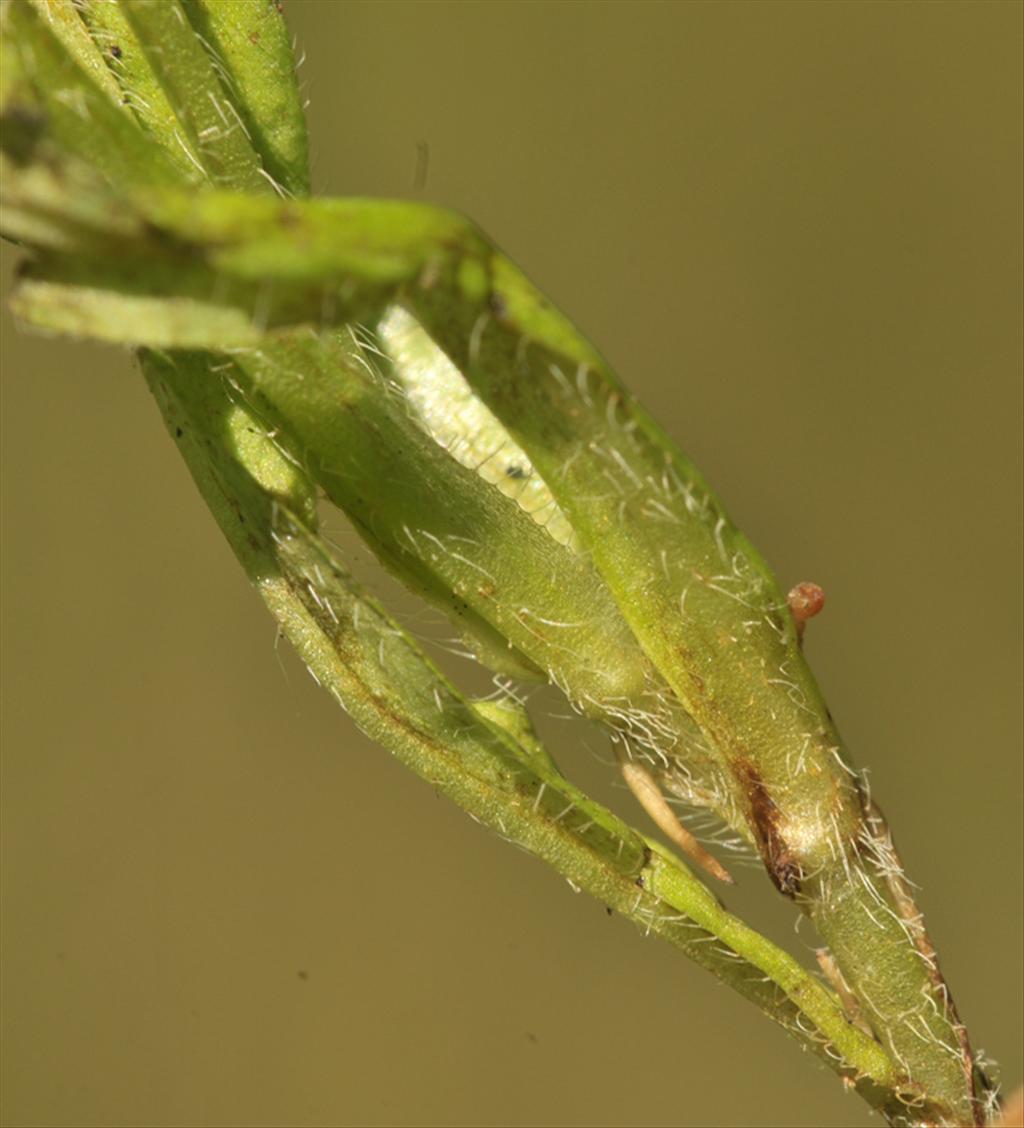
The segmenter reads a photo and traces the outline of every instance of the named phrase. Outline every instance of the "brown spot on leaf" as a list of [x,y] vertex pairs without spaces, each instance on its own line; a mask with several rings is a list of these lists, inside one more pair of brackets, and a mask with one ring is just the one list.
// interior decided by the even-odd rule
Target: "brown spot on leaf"
[[489,296],[489,306],[492,313],[499,322],[504,322],[508,317],[508,308],[507,303],[503,295],[497,291],[492,291]]

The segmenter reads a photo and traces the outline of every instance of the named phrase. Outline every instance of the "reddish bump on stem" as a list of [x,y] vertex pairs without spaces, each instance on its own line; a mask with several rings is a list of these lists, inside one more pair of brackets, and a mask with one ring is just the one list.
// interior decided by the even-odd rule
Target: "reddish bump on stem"
[[787,599],[788,605],[796,626],[798,639],[802,640],[804,628],[807,620],[819,614],[825,604],[825,595],[823,589],[818,585],[812,582],[801,582],[792,588],[788,594]]

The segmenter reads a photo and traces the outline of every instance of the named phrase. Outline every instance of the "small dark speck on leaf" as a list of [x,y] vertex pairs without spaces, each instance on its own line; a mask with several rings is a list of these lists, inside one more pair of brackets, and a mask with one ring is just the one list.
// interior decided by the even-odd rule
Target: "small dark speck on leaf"
[[613,915],[614,911],[611,906],[605,906],[605,910],[606,914],[610,917]]
[[516,479],[522,479],[526,477],[526,473],[522,468],[516,465],[510,465],[506,470],[506,475],[511,478]]
[[304,970],[299,970],[297,973],[298,978],[303,981],[309,981],[309,972]]
[[110,53],[113,58],[117,59],[121,59],[123,54],[122,50],[119,45],[113,44],[110,48]]
[[179,438],[183,436],[184,432],[181,427],[176,427],[175,431],[175,435]]
[[249,34],[248,38],[251,43],[255,45],[259,42],[260,38],[260,34],[258,30],[254,30]]

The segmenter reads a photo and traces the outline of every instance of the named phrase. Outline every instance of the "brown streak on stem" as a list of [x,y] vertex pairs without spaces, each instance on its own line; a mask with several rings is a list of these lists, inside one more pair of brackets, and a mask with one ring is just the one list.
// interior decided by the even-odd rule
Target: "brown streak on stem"
[[800,892],[803,875],[799,861],[782,835],[779,827],[780,811],[770,794],[757,767],[748,759],[738,758],[733,765],[733,769],[744,789],[750,805],[750,822],[763,860],[770,877],[780,892],[793,899]]

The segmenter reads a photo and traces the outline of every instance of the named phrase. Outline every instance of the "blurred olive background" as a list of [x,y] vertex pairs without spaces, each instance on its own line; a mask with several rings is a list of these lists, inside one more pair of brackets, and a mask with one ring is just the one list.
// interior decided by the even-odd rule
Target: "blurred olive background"
[[[303,52],[318,192],[426,198],[472,215],[595,340],[631,386],[695,459],[786,584],[812,578],[827,589],[828,609],[809,629],[808,649],[839,723],[895,828],[964,1020],[1013,1085],[1021,1078],[1020,418],[1021,414],[1021,4],[336,3],[289,0],[285,10]],[[301,670],[219,537],[127,353],[22,335],[4,321],[4,1123],[11,1125],[447,1124],[863,1125],[868,1112],[775,1027],[671,949],[643,936],[466,818],[364,739]],[[563,767],[629,812],[595,736],[548,720]],[[761,915],[770,933],[808,960],[814,939],[752,869],[729,904]],[[425,188],[416,186],[419,144],[430,149]]]

